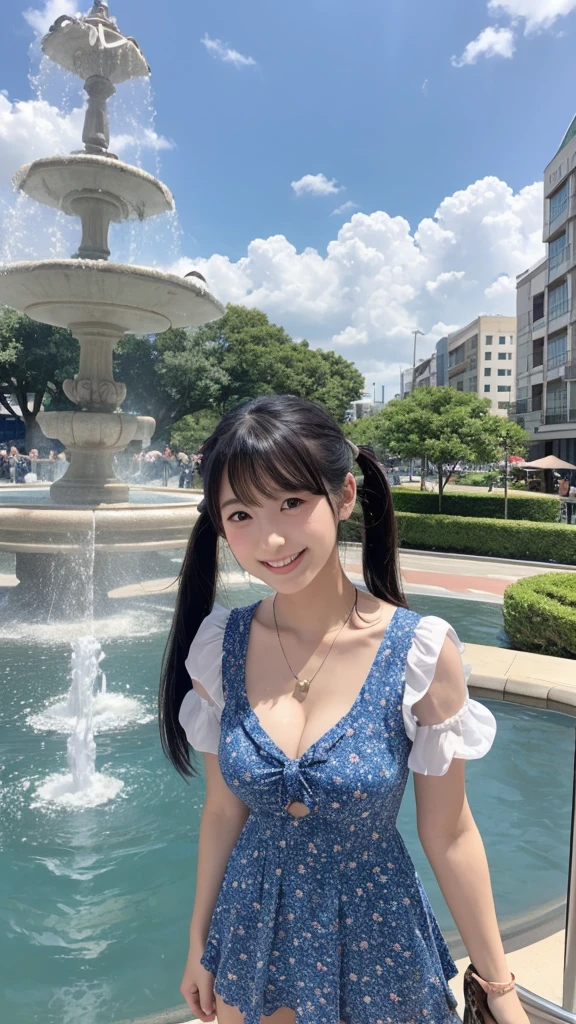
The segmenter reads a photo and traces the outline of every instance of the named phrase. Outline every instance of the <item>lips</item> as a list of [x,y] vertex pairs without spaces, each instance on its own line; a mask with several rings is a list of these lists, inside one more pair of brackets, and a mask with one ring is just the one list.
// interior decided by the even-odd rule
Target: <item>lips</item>
[[287,559],[274,560],[282,564],[274,564],[264,561],[261,564],[265,566],[270,572],[277,574],[285,574],[293,570],[301,561],[306,549],[295,555],[287,556]]

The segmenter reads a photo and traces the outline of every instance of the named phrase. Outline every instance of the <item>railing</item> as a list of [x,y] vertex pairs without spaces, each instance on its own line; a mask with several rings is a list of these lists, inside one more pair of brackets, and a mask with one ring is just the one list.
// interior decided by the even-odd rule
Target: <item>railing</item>
[[530,414],[533,413],[540,413],[542,410],[542,399],[541,398],[529,398],[516,400],[516,401],[509,404],[509,416]]
[[550,256],[548,263],[548,274],[549,278],[562,264],[567,263],[570,259],[571,246],[568,244],[562,249]]
[[534,320],[532,311],[520,315],[518,319],[518,327],[517,334],[519,339],[526,334],[532,331],[537,331],[545,328],[546,322],[546,318],[543,316]]
[[565,364],[568,358],[567,350],[565,349],[554,355],[548,357],[547,362],[547,368],[549,369],[560,366]]
[[564,374],[566,380],[576,380],[576,362],[573,362],[566,365],[565,372],[565,376]]
[[548,316],[548,320],[549,322],[567,313],[568,312],[569,304],[567,297],[566,299],[559,303],[555,306],[549,309]]
[[562,403],[549,403],[546,408],[545,421],[546,424],[560,424],[568,421],[568,409],[567,402],[565,401]]

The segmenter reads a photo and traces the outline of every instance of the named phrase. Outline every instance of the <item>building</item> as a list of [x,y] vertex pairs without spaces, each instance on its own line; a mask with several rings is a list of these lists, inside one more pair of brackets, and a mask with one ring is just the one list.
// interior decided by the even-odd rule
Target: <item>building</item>
[[352,402],[347,411],[345,418],[346,422],[354,421],[374,414],[384,408],[385,400],[385,386],[381,385],[381,401],[375,401],[373,396],[367,391],[363,393],[360,399]]
[[516,380],[516,317],[497,315],[482,315],[465,327],[449,335],[447,341],[447,367],[442,366],[442,380],[447,371],[447,383],[458,390],[475,393],[482,398],[490,398],[492,414],[506,417],[511,403],[515,402]]
[[421,361],[414,367],[410,367],[401,372],[400,378],[401,390],[401,397],[405,397],[413,391],[413,379],[415,388],[427,386],[436,386],[437,382],[436,364],[437,360],[437,354],[435,350],[431,356]]
[[547,257],[517,278],[518,356],[516,401],[510,414],[527,429],[531,436],[530,460],[553,454],[572,463],[576,462],[576,123],[575,117],[557,153],[544,172],[544,216],[543,239],[547,246]]

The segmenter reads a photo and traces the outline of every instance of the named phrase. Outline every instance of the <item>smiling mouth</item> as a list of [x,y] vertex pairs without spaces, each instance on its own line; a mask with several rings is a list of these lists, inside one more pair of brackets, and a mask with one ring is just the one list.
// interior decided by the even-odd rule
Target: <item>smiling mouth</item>
[[262,564],[271,569],[280,569],[288,567],[297,561],[304,553],[305,549],[303,550],[282,560],[264,561]]

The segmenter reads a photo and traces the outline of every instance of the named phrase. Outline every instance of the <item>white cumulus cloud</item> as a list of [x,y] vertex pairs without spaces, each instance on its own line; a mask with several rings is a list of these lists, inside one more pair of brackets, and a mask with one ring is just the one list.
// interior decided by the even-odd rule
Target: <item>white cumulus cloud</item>
[[184,259],[171,269],[183,274],[193,267],[200,270],[219,299],[261,308],[296,337],[307,337],[312,344],[337,350],[354,361],[364,373],[377,375],[380,381],[397,381],[399,361],[411,362],[412,329],[417,323],[426,334],[418,354],[427,355],[438,338],[482,313],[515,314],[515,276],[541,257],[542,188],[539,182],[516,192],[497,177],[486,177],[444,199],[436,211],[412,229],[407,220],[380,210],[352,215],[322,253],[313,247],[299,251],[283,234],[251,241],[244,256],[235,262],[220,253],[205,259]]
[[480,57],[492,57],[497,56],[509,59],[513,57],[515,50],[514,31],[510,28],[503,28],[488,26],[480,32],[477,38],[468,43],[460,57],[452,56],[451,61],[454,67],[459,67],[475,64]]
[[44,36],[48,31],[57,18],[63,15],[76,16],[77,12],[77,4],[76,0],[47,0],[41,8],[29,8],[23,12],[23,16],[32,29],[40,36]]
[[337,184],[336,179],[328,179],[323,173],[315,174],[305,174],[301,179],[291,182],[291,186],[297,196],[299,197],[305,194],[310,194],[316,196],[326,196],[335,194],[341,191],[342,187]]
[[227,44],[216,38],[212,38],[207,34],[200,40],[209,53],[215,58],[225,63],[229,63],[239,69],[256,65],[256,61],[250,56],[246,56],[231,47]]
[[333,210],[331,216],[337,216],[347,214],[359,208],[357,203],[350,201],[345,202],[345,203]]
[[520,19],[524,20],[526,32],[550,28],[558,18],[565,17],[576,9],[576,0],[489,0],[488,8],[491,13],[497,16],[504,14],[509,16],[512,20]]

